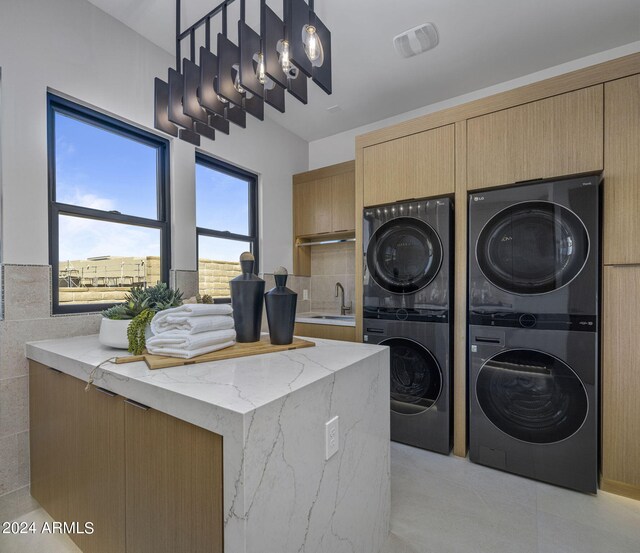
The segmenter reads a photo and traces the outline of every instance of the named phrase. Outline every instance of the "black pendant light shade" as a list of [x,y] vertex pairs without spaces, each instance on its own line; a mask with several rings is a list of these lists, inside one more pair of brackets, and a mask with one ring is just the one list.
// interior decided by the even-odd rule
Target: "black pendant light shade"
[[[331,64],[331,33],[314,12],[314,0],[283,0],[284,22],[267,4],[267,0],[259,0],[260,12],[260,33],[249,26],[245,19],[245,0],[240,0],[240,18],[238,22],[238,46],[227,35],[227,7],[236,0],[224,0],[183,32],[180,24],[181,0],[176,0],[176,69],[169,69],[167,83],[157,77],[154,81],[154,125],[156,129],[199,146],[201,135],[214,141],[216,132],[230,134],[230,123],[246,129],[246,113],[264,121],[265,103],[281,112],[285,113],[285,90],[305,105],[308,99],[308,77],[329,95],[332,89]],[[216,38],[216,53],[212,52],[212,22],[216,16],[221,16],[221,31]],[[181,43],[189,39],[190,55],[186,58],[181,57]],[[196,49],[196,37],[201,37],[204,29],[204,39]]]
[[239,76],[240,50],[237,46],[221,33],[219,33],[217,42],[218,62],[217,87],[217,92],[221,97],[239,107],[242,107],[243,94],[238,90],[236,80]]
[[310,8],[304,0],[284,0],[284,5],[286,33],[286,39],[289,43],[290,55],[290,59],[293,64],[309,78],[312,73],[312,64],[305,52],[304,45],[302,39],[304,28],[310,24]]
[[200,83],[200,68],[193,62],[186,58],[183,61],[184,88],[183,97],[183,109],[184,113],[193,119],[202,123],[208,124],[208,114],[201,105],[198,96],[198,90]]
[[[243,21],[238,21],[238,30],[240,53],[240,82],[242,87],[249,92],[262,98],[264,93],[264,85],[260,80],[259,69],[261,64],[264,71],[264,62],[260,63],[261,53],[261,36],[257,33]],[[262,78],[266,78],[265,74]]]
[[178,135],[178,127],[169,121],[168,116],[169,88],[167,83],[158,78],[154,78],[154,126],[155,128],[172,136],[177,137]]
[[311,12],[310,23],[315,29],[319,42],[319,46],[322,51],[322,65],[312,65],[312,79],[324,92],[330,95],[332,91],[331,42],[331,33],[320,19],[315,13]]
[[217,56],[204,47],[200,47],[200,75],[199,96],[201,105],[212,114],[216,114],[224,118],[226,105],[219,97],[215,89],[215,80],[217,79],[218,67],[218,61]]

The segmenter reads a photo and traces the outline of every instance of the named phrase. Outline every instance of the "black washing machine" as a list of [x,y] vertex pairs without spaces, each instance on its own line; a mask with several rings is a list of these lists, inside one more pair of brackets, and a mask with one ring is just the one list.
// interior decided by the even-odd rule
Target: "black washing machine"
[[447,311],[449,307],[449,296],[452,274],[450,263],[451,258],[453,213],[451,198],[440,198],[428,200],[415,200],[377,207],[365,208],[363,232],[364,258],[364,317],[375,316],[379,309],[390,310]]
[[452,448],[451,429],[451,353],[452,335],[450,293],[452,287],[453,209],[450,197],[426,200],[414,200],[364,209],[364,266],[363,332],[364,342],[387,345],[391,348],[391,440],[447,454]]
[[596,493],[598,470],[598,334],[592,332],[470,326],[469,387],[469,455],[471,461],[539,480],[588,493]]
[[364,339],[366,343],[390,346],[391,440],[449,455],[452,447],[451,348],[450,326],[439,317],[433,321],[405,321],[378,319],[363,319]]
[[599,194],[600,174],[521,185],[470,194],[469,200],[469,324],[500,326],[521,326],[541,329],[552,328],[571,330],[579,327],[596,331],[599,296]]

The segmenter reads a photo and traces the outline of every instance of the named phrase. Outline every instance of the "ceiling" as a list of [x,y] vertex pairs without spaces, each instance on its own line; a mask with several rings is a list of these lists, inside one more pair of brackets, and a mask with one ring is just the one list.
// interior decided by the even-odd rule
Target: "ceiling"
[[[311,141],[531,73],[595,53],[640,40],[640,0],[328,0],[315,0],[316,11],[332,33],[333,77],[333,94],[329,97],[314,84],[309,85],[309,104],[305,106],[287,95],[286,115],[267,107],[267,116],[306,140]],[[88,0],[168,52],[174,55],[175,25],[175,0]],[[435,49],[413,58],[403,59],[395,53],[392,44],[393,36],[424,22],[435,22],[441,41]],[[219,0],[182,0],[183,29],[214,7]],[[258,0],[246,0],[247,22],[258,30]],[[230,11],[230,35],[233,40],[237,17],[237,1]],[[280,14],[282,9],[280,0],[269,0],[269,5]],[[326,109],[336,104],[342,109],[330,113]]]

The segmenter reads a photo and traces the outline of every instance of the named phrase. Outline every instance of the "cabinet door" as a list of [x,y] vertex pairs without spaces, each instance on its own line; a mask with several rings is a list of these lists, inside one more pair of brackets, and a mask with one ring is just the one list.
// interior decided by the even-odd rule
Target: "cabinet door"
[[84,553],[110,553],[116,551],[125,551],[125,465],[124,403],[121,397],[93,386],[85,392],[85,383],[72,378],[75,387],[76,415],[77,430],[73,468],[74,475],[70,492],[71,520],[76,520],[83,524],[88,521],[93,522],[94,533],[71,536]]
[[364,206],[376,205],[409,199],[431,197],[454,193],[455,187],[454,124],[441,127],[365,148],[364,153]]
[[468,165],[467,174],[469,190],[541,178],[549,178],[599,170],[603,169],[603,93],[602,84],[511,108],[468,120],[467,125]]
[[296,236],[307,236],[331,232],[332,226],[332,194],[331,177],[303,182],[299,182],[294,185],[294,223]]
[[349,172],[331,177],[332,199],[332,232],[355,231],[355,172]]
[[603,329],[602,391],[602,489],[640,499],[640,404],[637,398],[637,392],[640,388],[640,349],[638,343],[638,334],[640,330],[640,313],[637,308],[636,298],[640,297],[640,266],[617,266],[604,268]]
[[126,551],[138,553],[223,553],[222,462],[222,437],[157,411],[125,403],[126,450]]
[[75,445],[73,392],[70,377],[36,362],[30,361],[29,379],[31,495],[38,501],[55,521],[71,521],[70,494]]
[[637,214],[640,209],[640,74],[611,82],[605,84],[605,153],[604,210],[604,264],[629,264],[640,263],[640,249],[638,245],[640,238],[640,219]]

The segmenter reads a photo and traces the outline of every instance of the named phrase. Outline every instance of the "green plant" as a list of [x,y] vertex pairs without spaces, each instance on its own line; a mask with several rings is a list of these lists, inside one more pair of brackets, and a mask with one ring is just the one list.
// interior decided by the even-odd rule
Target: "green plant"
[[214,302],[212,296],[207,294],[202,295],[198,294],[196,294],[196,302],[200,304],[213,304]]
[[160,311],[182,305],[182,293],[179,289],[173,290],[161,282],[154,286],[148,287],[135,286],[126,294],[124,303],[115,305],[101,313],[106,318],[116,320],[131,320],[127,330],[127,334],[129,341],[129,351],[135,355],[140,355],[144,349],[146,344],[145,336],[146,328],[155,314]]

